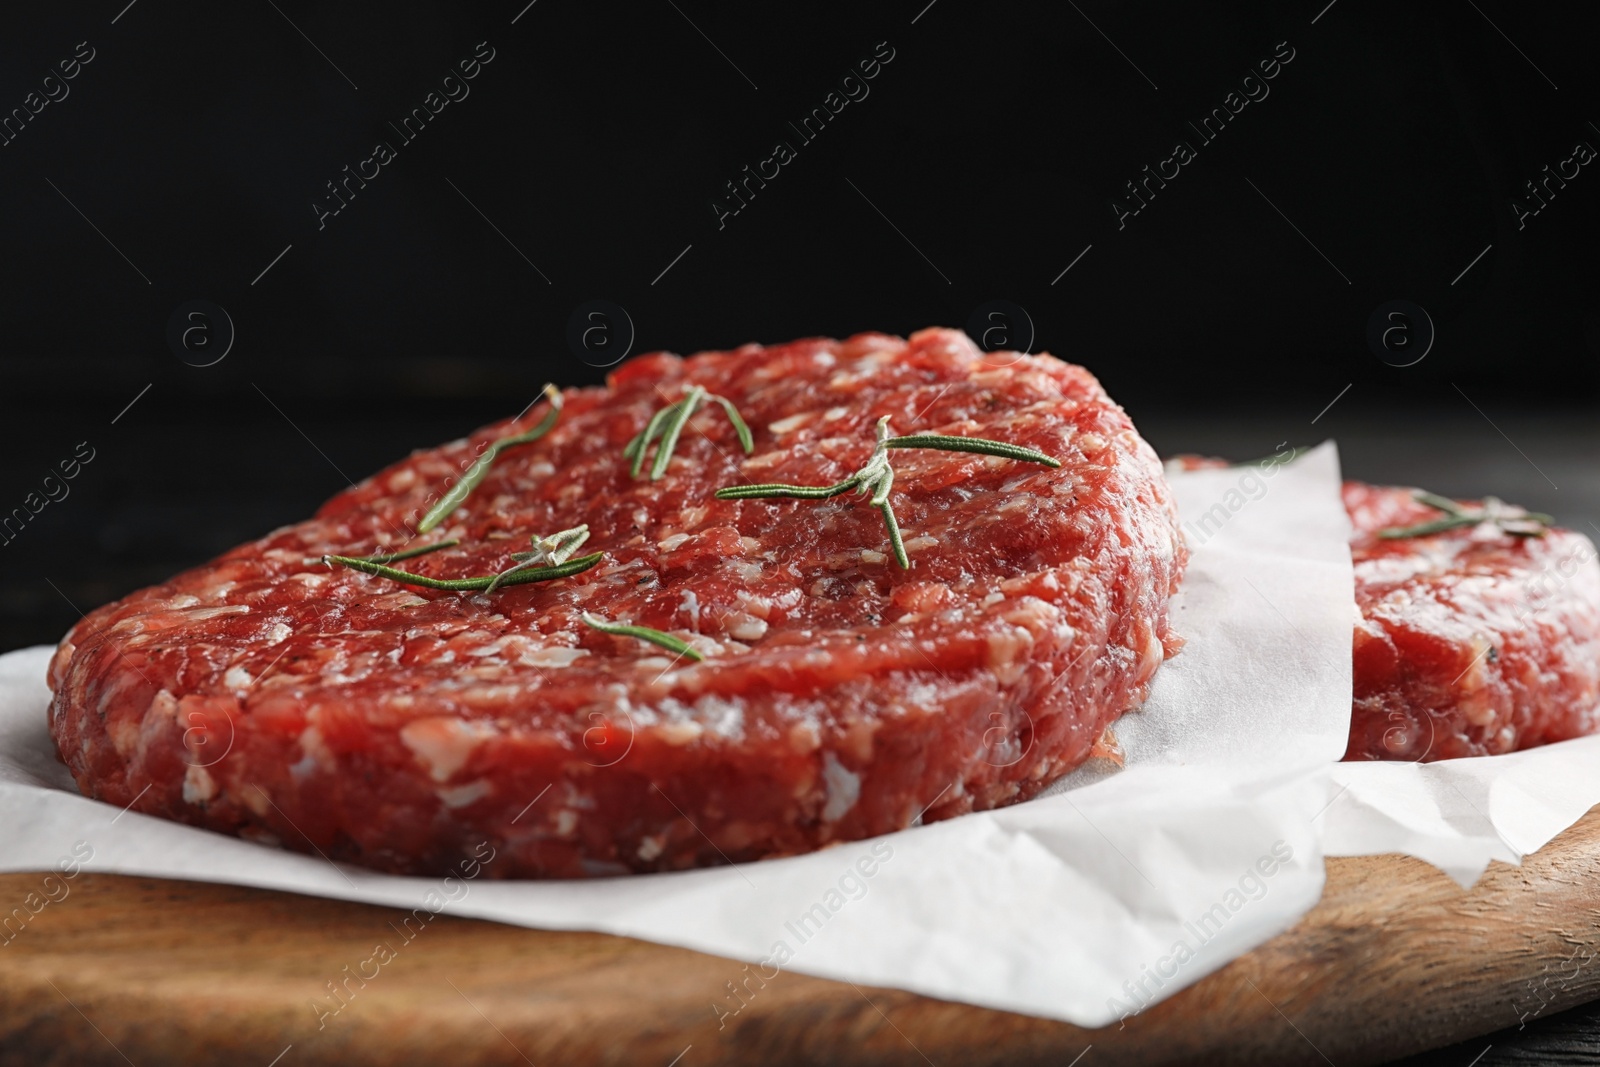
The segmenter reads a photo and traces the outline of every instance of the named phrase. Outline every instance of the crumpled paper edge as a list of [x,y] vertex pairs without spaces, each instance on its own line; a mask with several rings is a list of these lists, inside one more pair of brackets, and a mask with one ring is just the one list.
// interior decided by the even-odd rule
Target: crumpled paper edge
[[1391,853],[1413,856],[1441,869],[1465,889],[1476,883],[1493,860],[1516,866],[1578,821],[1600,801],[1600,734],[1508,754],[1420,763],[1358,762],[1335,764],[1330,781],[1330,796],[1324,818],[1324,852],[1330,856],[1355,856]]

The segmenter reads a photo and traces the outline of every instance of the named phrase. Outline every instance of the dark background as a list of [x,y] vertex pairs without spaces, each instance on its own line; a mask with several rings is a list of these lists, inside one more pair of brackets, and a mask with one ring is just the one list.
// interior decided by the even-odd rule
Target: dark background
[[[1600,149],[1593,30],[1578,5],[1521,7],[1499,0],[1430,3],[978,4],[965,0],[755,6],[699,0],[316,5],[290,0],[213,4],[112,0],[7,11],[0,41],[0,116],[19,106],[85,40],[95,56],[0,152],[0,518],[26,503],[83,441],[95,458],[0,551],[0,650],[54,640],[85,610],[305,515],[324,498],[396,458],[524,408],[544,381],[594,383],[605,373],[566,339],[573,310],[597,298],[627,309],[635,354],[967,323],[978,306],[999,298],[1027,310],[1034,344],[1094,369],[1159,449],[1253,456],[1335,435],[1353,476],[1521,500],[1583,530],[1599,519],[1600,306],[1595,265],[1600,165],[1589,164],[1521,227],[1511,202],[1582,141]],[[894,56],[810,145],[789,130],[860,60],[892,47]],[[1210,145],[1190,129],[1285,41],[1295,56]],[[392,128],[485,40],[495,58],[408,144]],[[1182,138],[1198,157],[1120,228],[1110,201]],[[721,227],[711,201],[782,138],[798,157]],[[168,343],[168,319],[191,299],[225,307],[236,334],[224,360],[199,368],[227,339],[216,321],[189,350]],[[341,211],[319,222],[315,203],[382,140],[397,154]],[[1366,336],[1374,309],[1397,299],[1425,308],[1433,327],[1407,320],[1410,349],[1374,349]]]
[[[595,4],[193,4],[115,1],[9,13],[0,47],[0,110],[19,106],[85,40],[95,58],[0,151],[0,426],[0,517],[27,503],[49,471],[87,440],[96,458],[0,552],[0,649],[53,640],[84,610],[304,515],[338,489],[404,454],[522,409],[546,378],[568,385],[602,378],[567,342],[567,322],[580,303],[601,298],[627,309],[637,353],[967,323],[981,303],[1000,298],[1027,309],[1039,349],[1089,365],[1161,449],[1268,455],[1280,442],[1340,438],[1352,474],[1522,500],[1579,527],[1600,517],[1591,414],[1600,395],[1600,313],[1594,264],[1600,166],[1586,166],[1520,230],[1511,200],[1582,140],[1600,148],[1591,31],[1567,9],[1520,10],[1499,0],[1399,5],[1365,2],[1019,6],[943,0],[871,5]],[[1366,339],[1373,309],[1400,298],[1425,308],[1437,337],[1420,364],[1389,366]],[[196,298],[225,307],[237,336],[221,363],[191,367],[167,341],[168,318]],[[894,56],[811,144],[789,129],[882,41]],[[392,128],[485,40],[495,57],[409,144]],[[1198,156],[1121,228],[1110,201],[1182,138]],[[798,156],[721,228],[711,201],[782,138]],[[1191,130],[1264,58],[1295,55],[1211,144]],[[320,220],[314,205],[382,140],[397,154],[339,213]]]

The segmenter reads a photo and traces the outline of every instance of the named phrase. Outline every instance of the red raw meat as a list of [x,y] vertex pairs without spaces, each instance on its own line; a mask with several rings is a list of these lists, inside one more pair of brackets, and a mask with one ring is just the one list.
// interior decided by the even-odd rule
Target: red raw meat
[[[1505,753],[1600,731],[1600,569],[1593,546],[1584,535],[1555,527],[1539,537],[1517,537],[1488,522],[1421,537],[1384,540],[1375,535],[1382,528],[1411,526],[1440,518],[1441,512],[1414,499],[1412,490],[1348,483],[1342,491],[1355,531],[1351,546],[1360,621],[1354,631],[1354,706],[1347,759],[1431,760]],[[1483,508],[1482,502],[1460,501],[1466,508]]]
[[[1419,537],[1381,538],[1377,531],[1410,527],[1442,518],[1445,513],[1416,499],[1415,489],[1376,486],[1350,481],[1342,485],[1343,501],[1353,526],[1351,548],[1358,619],[1353,638],[1353,711],[1346,760],[1424,761],[1505,753],[1600,732],[1600,564],[1589,538],[1564,528],[1549,528],[1540,536],[1514,536],[1490,521]],[[1168,462],[1180,471],[1228,467],[1227,460],[1181,454]],[[1481,512],[1487,501],[1457,501],[1464,508]],[[1526,513],[1495,502],[1510,518]]]
[[[1048,356],[986,355],[958,332],[930,329],[905,340],[874,334],[680,357],[652,353],[619,367],[605,388],[571,390],[549,436],[507,451],[441,529],[413,542],[418,517],[492,441],[535,425],[545,408],[410,457],[330,500],[315,516],[92,613],[64,639],[50,669],[52,735],[83,792],[119,806],[393,872],[442,873],[493,845],[492,877],[578,877],[683,868],[789,854],[1029,798],[1084,760],[1113,719],[1140,704],[1155,670],[1177,647],[1167,610],[1187,558],[1159,460],[1089,373]],[[853,473],[871,454],[876,421],[887,414],[895,431],[985,437],[1048,452],[1062,467],[944,451],[895,451],[893,498],[912,568],[896,566],[879,512],[854,494],[826,500],[715,500],[716,488],[750,482],[832,483]],[[462,544],[396,565],[443,579],[499,572],[530,537],[583,524],[606,559],[577,576],[476,594],[433,591],[318,562],[324,554],[364,555],[447,537]],[[657,410],[696,383],[732,400],[755,432],[754,453],[746,457],[724,412],[710,403],[688,424],[663,479],[631,478],[623,448]],[[696,664],[636,639],[603,634],[581,623],[584,611],[675,634],[706,657]]]

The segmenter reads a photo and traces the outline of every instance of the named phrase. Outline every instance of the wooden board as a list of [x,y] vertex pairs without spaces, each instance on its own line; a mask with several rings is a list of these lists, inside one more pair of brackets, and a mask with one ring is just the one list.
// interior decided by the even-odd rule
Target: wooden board
[[[390,926],[403,912],[258,890],[151,879],[81,875],[0,951],[0,1064],[342,1064],[679,1064],[1047,1064],[1064,1067],[1092,1044],[1089,1064],[1268,1063],[1372,1063],[1517,1024],[1522,1013],[1548,1014],[1600,996],[1600,811],[1599,807],[1520,868],[1496,866],[1470,891],[1419,861],[1394,856],[1331,860],[1325,898],[1297,927],[1124,1025],[1096,1030],[788,973],[771,981],[720,1029],[712,1002],[727,1004],[725,983],[742,976],[742,965],[702,954],[604,935],[536,931],[441,916],[406,944]],[[401,946],[338,1014],[318,1020],[326,985],[371,957],[380,940]],[[41,875],[0,875],[0,899],[7,909],[41,887]]]

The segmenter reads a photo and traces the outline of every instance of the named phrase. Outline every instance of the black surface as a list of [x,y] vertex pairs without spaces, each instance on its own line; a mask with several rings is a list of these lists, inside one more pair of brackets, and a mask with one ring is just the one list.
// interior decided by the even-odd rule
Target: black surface
[[[1018,5],[929,4],[784,6],[511,4],[202,5],[119,1],[104,7],[13,11],[0,46],[0,109],[58,95],[0,146],[6,256],[0,258],[0,518],[25,527],[12,541],[0,526],[0,648],[52,639],[85,608],[303,514],[319,500],[399,455],[522,408],[543,381],[599,381],[598,360],[567,342],[571,313],[596,298],[627,310],[637,352],[964,323],[991,298],[1024,308],[1039,348],[1088,364],[1155,436],[1165,413],[1196,427],[1278,427],[1261,438],[1323,432],[1354,414],[1402,429],[1457,415],[1495,424],[1531,411],[1583,426],[1600,398],[1600,313],[1593,253],[1600,215],[1600,167],[1580,166],[1538,214],[1518,219],[1521,184],[1599,140],[1588,29],[1570,9],[1526,11],[1481,4]],[[197,299],[225,309],[236,335],[225,359],[199,368],[222,341],[216,322],[198,354],[171,344],[172,313]],[[797,153],[736,215],[723,187],[782,139]],[[1180,137],[1197,153],[1137,214],[1123,184],[1160,165]],[[334,215],[327,183],[360,166],[381,139],[396,155]],[[1407,301],[1410,347],[1391,352],[1368,343],[1373,312]],[[842,83],[855,96],[809,144],[791,127]],[[1255,96],[1209,144],[1192,128],[1241,84]],[[456,95],[408,143],[394,125],[445,88]],[[43,480],[85,440],[97,458],[68,486]],[[1537,504],[1545,482],[1534,476],[1494,482],[1504,496]],[[471,80],[442,81],[464,58],[493,55]],[[94,56],[69,82],[44,77],[75,54]],[[1400,465],[1373,462],[1360,474],[1406,481]],[[1464,467],[1459,490],[1489,489],[1486,472]],[[1548,502],[1567,522],[1583,518],[1564,497]],[[840,80],[878,55],[874,78]]]
[[[1592,1003],[1546,1017],[1534,1017],[1523,1025],[1395,1062],[1392,1067],[1520,1067],[1531,1064],[1561,1065],[1565,1067],[1600,1064],[1600,1003]],[[1531,1010],[1536,1007],[1537,1001],[1529,996],[1526,1007]]]
[[[1252,456],[1336,435],[1352,475],[1466,495],[1492,493],[1549,511],[1579,530],[1600,521],[1596,405],[1600,398],[1600,317],[1594,250],[1600,231],[1600,164],[1577,165],[1536,215],[1523,184],[1600,140],[1592,28],[1581,5],[1521,7],[1502,1],[1185,4],[974,4],[967,0],[760,6],[685,0],[317,5],[289,0],[220,5],[115,0],[9,10],[0,40],[0,119],[36,92],[66,96],[14,123],[0,152],[0,523],[23,507],[20,531],[0,532],[0,650],[53,640],[84,611],[304,514],[329,495],[399,456],[523,408],[543,381],[598,382],[600,359],[567,341],[573,311],[595,299],[626,309],[637,352],[967,323],[991,299],[1025,308],[1041,348],[1090,366],[1161,450]],[[891,55],[811,143],[791,129],[861,60]],[[783,139],[796,154],[738,213],[718,219],[724,185]],[[409,143],[394,128],[463,58],[494,54]],[[1293,53],[1211,143],[1192,130],[1261,61]],[[1135,215],[1124,187],[1182,138],[1196,153]],[[396,155],[334,216],[313,206],[382,140]],[[172,344],[168,321],[188,301],[211,305],[210,348]],[[218,305],[236,332],[226,359],[200,368],[221,343]],[[95,456],[70,482],[45,479],[85,448]],[[93,51],[70,81],[44,82],[61,61]],[[1403,321],[1372,317],[1404,300]]]

